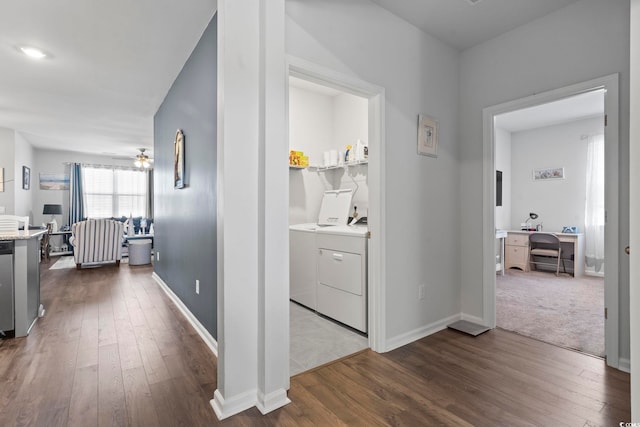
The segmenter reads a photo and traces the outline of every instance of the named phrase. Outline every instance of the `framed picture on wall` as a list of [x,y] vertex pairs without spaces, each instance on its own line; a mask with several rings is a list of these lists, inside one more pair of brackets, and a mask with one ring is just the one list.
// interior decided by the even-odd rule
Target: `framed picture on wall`
[[438,141],[438,122],[433,118],[423,114],[418,115],[418,133],[417,150],[418,154],[434,157],[437,157]]
[[533,180],[536,181],[550,180],[559,179],[564,179],[565,175],[564,168],[560,167],[556,168],[538,168],[533,170]]
[[29,190],[30,188],[30,168],[26,166],[23,166],[23,181],[22,186],[24,190]]
[[184,173],[185,171],[184,148],[184,133],[179,128],[176,133],[174,145],[174,186],[177,190],[185,187]]

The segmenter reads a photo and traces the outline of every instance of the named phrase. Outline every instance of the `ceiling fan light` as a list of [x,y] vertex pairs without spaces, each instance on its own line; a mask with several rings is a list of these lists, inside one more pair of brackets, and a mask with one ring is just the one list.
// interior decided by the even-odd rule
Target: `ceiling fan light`
[[136,155],[134,162],[134,165],[139,168],[143,168],[148,169],[151,165],[152,160],[150,160],[148,155],[144,152],[147,151],[143,148],[140,148],[140,153]]

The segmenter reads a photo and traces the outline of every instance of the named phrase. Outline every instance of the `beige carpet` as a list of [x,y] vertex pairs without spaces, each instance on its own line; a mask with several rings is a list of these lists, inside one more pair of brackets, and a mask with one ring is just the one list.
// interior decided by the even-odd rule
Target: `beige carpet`
[[556,345],[603,357],[604,353],[604,279],[587,276],[576,278],[562,274],[557,278],[553,273],[541,272],[533,272],[525,273],[519,270],[512,269],[507,271],[505,276],[497,275],[496,298],[496,311],[498,327]]

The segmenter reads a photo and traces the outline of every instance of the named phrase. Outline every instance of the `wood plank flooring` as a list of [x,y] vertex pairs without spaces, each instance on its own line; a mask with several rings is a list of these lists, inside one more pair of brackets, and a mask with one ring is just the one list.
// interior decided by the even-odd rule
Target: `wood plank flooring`
[[42,264],[42,300],[47,310],[28,338],[0,340],[0,426],[345,426],[435,426],[557,425],[564,426],[611,426],[630,420],[629,375],[606,367],[601,359],[566,350],[498,329],[474,338],[448,329],[384,355],[367,350],[292,378],[289,395],[292,403],[263,417],[255,408],[221,422],[217,420],[209,403],[216,386],[216,359],[151,277],[152,267],[109,266],[83,270],[49,270]]

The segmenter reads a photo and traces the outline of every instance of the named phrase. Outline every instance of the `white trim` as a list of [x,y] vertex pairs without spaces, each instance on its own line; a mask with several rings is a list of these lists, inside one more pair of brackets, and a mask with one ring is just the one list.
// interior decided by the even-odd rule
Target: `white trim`
[[[500,114],[550,102],[599,89],[605,89],[605,113],[608,118],[608,124],[605,128],[606,196],[607,221],[605,239],[605,250],[608,266],[618,266],[619,242],[619,194],[618,190],[619,182],[618,170],[619,140],[618,73],[545,92],[483,109],[483,295],[483,323],[489,327],[495,327],[496,320],[495,303],[496,284],[495,271],[495,210],[494,206],[495,194],[495,162],[494,117]],[[608,319],[605,323],[605,349],[607,365],[619,368],[619,297],[618,268],[606,269],[605,278],[605,305],[608,309]]]
[[219,389],[216,389],[214,393],[214,398],[209,401],[219,421],[237,414],[251,408],[256,405],[256,390],[250,390],[238,395],[236,395],[231,399],[225,399],[221,394]]
[[390,351],[421,339],[445,329],[446,329],[447,325],[454,322],[462,319],[463,315],[459,312],[458,314],[450,316],[432,323],[394,337],[387,339],[387,346],[386,351]]
[[194,328],[198,334],[216,357],[218,356],[218,348],[217,341],[212,336],[187,307],[175,294],[156,272],[152,272],[152,277],[164,291],[174,304]]
[[630,359],[624,358],[620,358],[618,364],[618,369],[624,372],[631,373],[631,366]]
[[261,392],[258,393],[258,400],[256,406],[263,415],[280,408],[286,405],[292,401],[287,397],[287,390],[283,389],[280,389],[265,395]]
[[480,317],[475,316],[464,313],[462,313],[461,316],[460,320],[463,320],[482,325],[484,325],[484,319]]
[[369,229],[371,233],[368,248],[368,314],[369,347],[376,352],[386,351],[386,271],[385,256],[386,228],[384,218],[386,218],[385,169],[384,164],[385,142],[385,92],[384,88],[335,71],[296,57],[287,55],[287,75],[299,78],[367,98],[369,106],[369,189]]

